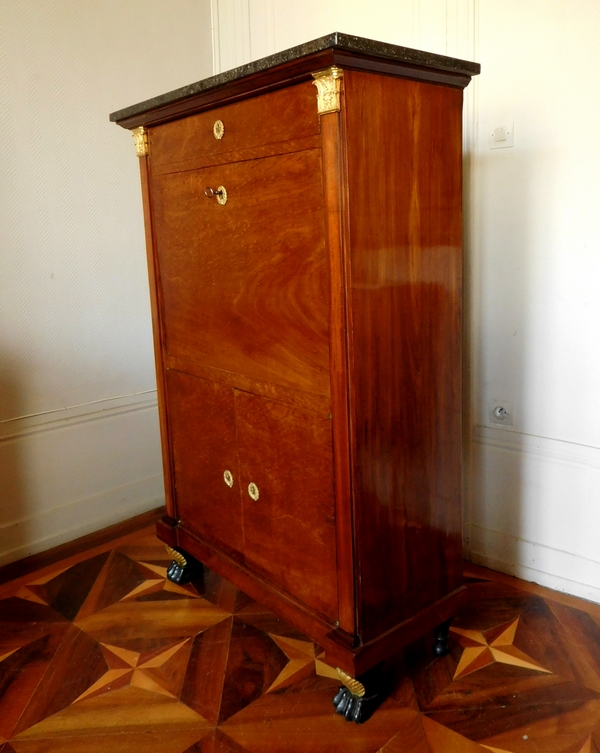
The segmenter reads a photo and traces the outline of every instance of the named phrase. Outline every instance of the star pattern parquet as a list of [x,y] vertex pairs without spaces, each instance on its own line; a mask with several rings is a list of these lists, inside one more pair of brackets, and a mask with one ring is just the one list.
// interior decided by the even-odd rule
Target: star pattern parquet
[[338,684],[316,644],[210,571],[202,583],[181,587],[166,581],[167,553],[151,532],[145,531],[93,552],[3,587],[0,599],[0,753],[251,753],[378,753],[600,753],[600,607],[546,592],[475,568],[468,582],[469,601],[452,626],[450,655],[438,660],[431,655],[431,637],[423,638],[389,663],[390,694],[366,725],[350,725],[335,714],[331,701]]

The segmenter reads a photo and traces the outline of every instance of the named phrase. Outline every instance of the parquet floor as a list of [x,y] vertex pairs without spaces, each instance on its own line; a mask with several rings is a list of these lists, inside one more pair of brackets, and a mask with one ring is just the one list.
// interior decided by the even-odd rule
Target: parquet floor
[[312,642],[211,572],[202,587],[178,587],[165,580],[166,551],[147,529],[0,587],[0,753],[309,753],[490,753],[600,753],[600,607],[477,568],[467,570],[469,601],[454,625],[449,656],[434,660],[430,650],[431,637],[411,646],[393,667],[394,692],[362,727],[347,723],[335,713],[330,701],[338,685]]

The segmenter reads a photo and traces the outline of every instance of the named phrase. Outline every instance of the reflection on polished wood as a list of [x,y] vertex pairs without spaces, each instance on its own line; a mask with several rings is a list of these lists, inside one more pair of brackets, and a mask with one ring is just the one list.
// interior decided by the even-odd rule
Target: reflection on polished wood
[[166,580],[169,553],[148,529],[10,582],[0,588],[0,753],[139,753],[343,753],[582,753],[600,751],[600,607],[470,565],[465,571],[468,599],[451,628],[449,655],[435,658],[430,638],[417,641],[387,663],[391,692],[372,718],[362,726],[347,727],[330,703],[339,682],[335,670],[324,663],[322,648],[210,570],[196,583],[181,587]]
[[[461,469],[461,299],[462,279],[461,180],[461,90],[353,71],[345,74],[349,198],[350,278],[353,336],[352,403],[356,447],[357,545],[362,574],[357,585],[362,612],[362,638],[368,642],[461,586],[462,580]],[[402,145],[397,144],[398,134],[404,134]],[[365,134],[379,134],[375,140]]]

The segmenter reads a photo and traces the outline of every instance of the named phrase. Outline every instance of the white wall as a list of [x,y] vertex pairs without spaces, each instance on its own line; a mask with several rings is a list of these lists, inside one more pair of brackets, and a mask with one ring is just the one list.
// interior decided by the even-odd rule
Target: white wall
[[[484,70],[479,85],[479,137],[475,152],[476,182],[473,204],[478,222],[473,240],[474,344],[474,479],[469,532],[472,559],[600,602],[600,351],[598,347],[600,322],[600,145],[594,132],[600,115],[600,100],[594,91],[600,72],[600,4],[585,0],[507,0],[500,15],[491,2],[479,4],[479,57]],[[515,421],[513,430],[489,428],[488,403],[496,397],[514,402]],[[488,133],[501,120],[515,121],[515,148],[489,150]]]
[[[278,0],[212,0],[215,25],[215,70],[222,70],[336,30],[479,61],[484,68],[465,93],[465,224],[470,320],[470,403],[466,409],[472,441],[469,483],[465,514],[465,550],[471,560],[600,602],[600,555],[597,543],[600,530],[600,317],[600,140],[596,137],[600,108],[596,85],[600,72],[600,4],[585,0],[403,0],[381,0],[378,4],[357,0],[305,0],[301,4]],[[489,402],[498,398],[514,403],[514,427],[493,427],[489,420]],[[515,147],[490,151],[488,137],[494,126],[515,122]]]
[[118,0],[4,0],[0,5],[0,316],[0,565],[160,505],[163,497],[138,164],[131,135],[108,121],[109,112],[212,74],[210,0],[146,0],[142,3]]

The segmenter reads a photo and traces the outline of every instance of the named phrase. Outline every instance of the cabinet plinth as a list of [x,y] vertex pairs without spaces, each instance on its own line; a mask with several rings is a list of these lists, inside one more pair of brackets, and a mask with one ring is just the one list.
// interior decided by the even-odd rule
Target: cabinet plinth
[[364,674],[422,634],[447,625],[463,599],[461,537],[462,262],[461,209],[461,136],[462,90],[476,71],[476,65],[384,45],[380,48],[341,43],[236,72],[210,86],[196,85],[195,93],[128,109],[114,119],[126,128],[143,128],[146,153],[140,153],[168,516],[158,526],[159,537],[176,550],[186,552],[282,616],[324,647],[327,661],[352,678]]

